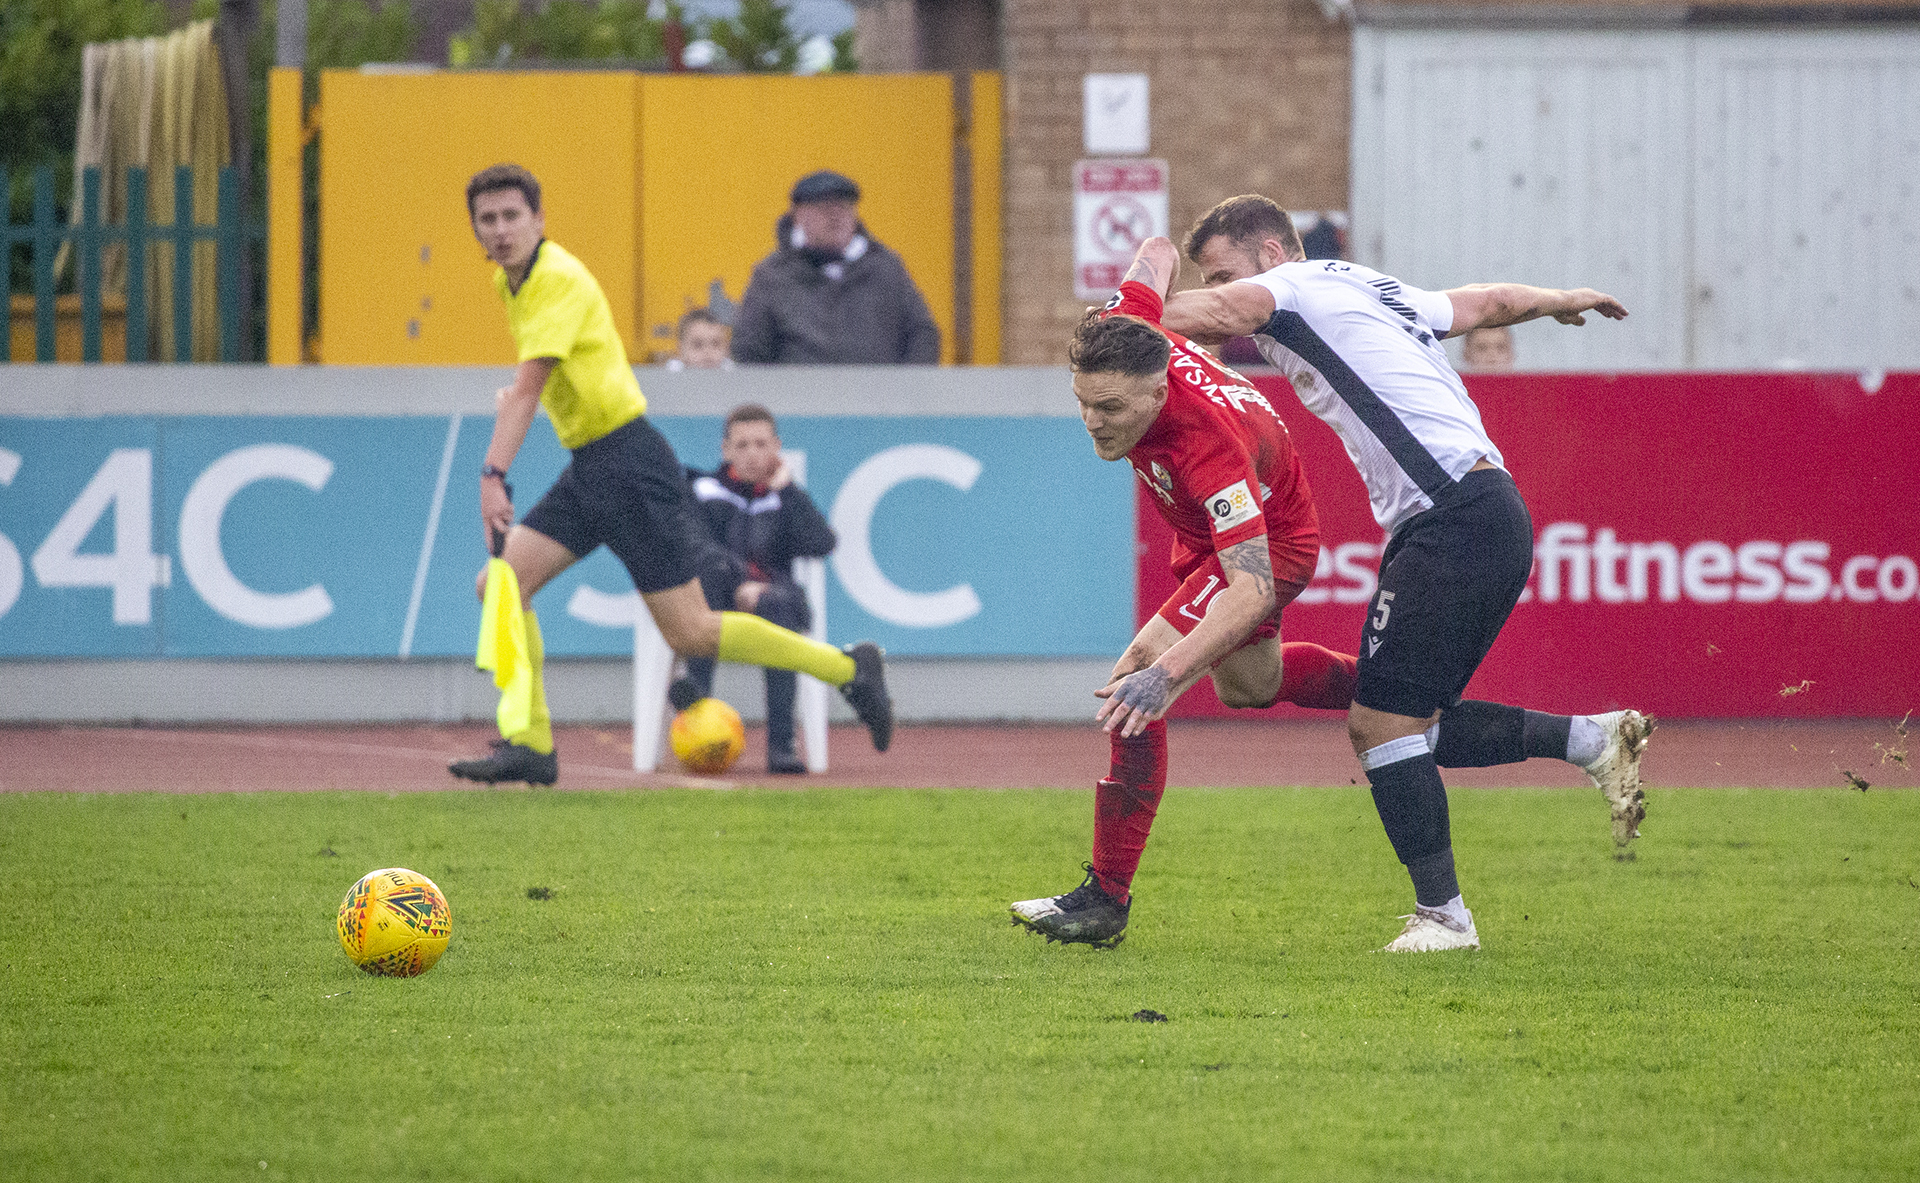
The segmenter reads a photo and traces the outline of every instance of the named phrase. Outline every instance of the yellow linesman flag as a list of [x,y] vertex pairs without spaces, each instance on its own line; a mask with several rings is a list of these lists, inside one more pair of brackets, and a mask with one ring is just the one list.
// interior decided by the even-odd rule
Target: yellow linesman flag
[[517,577],[512,567],[500,558],[489,560],[476,658],[477,668],[493,672],[496,686],[502,691],[496,718],[502,735],[510,737],[525,732],[531,723],[533,674],[528,652],[528,640]]

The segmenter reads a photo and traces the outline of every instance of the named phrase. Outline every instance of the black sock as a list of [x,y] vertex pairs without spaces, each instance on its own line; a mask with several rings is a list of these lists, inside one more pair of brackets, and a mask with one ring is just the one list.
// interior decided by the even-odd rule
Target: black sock
[[1450,847],[1436,854],[1428,856],[1407,866],[1416,891],[1416,900],[1420,905],[1431,908],[1438,908],[1461,894],[1456,875],[1453,852]]
[[[1397,856],[1414,877],[1418,903],[1439,907],[1458,894],[1450,851],[1450,827],[1445,787],[1432,754],[1424,753],[1367,770],[1374,802]],[[1449,884],[1454,885],[1439,899],[1429,899],[1429,893]]]
[[1468,700],[1442,711],[1434,753],[1436,764],[1447,768],[1486,767],[1520,762],[1532,756],[1566,760],[1572,718],[1489,702]]
[[701,697],[710,697],[717,666],[717,660],[713,658],[696,658],[686,659],[688,677],[698,690]]
[[769,668],[764,671],[765,692],[767,709],[767,744],[769,753],[793,754],[795,750],[795,711],[797,692],[797,675],[790,671]]
[[1555,715],[1530,710],[1525,712],[1524,745],[1527,756],[1566,760],[1568,756],[1572,717]]
[[1521,762],[1528,756],[1525,747],[1525,711],[1519,707],[1469,699],[1441,712],[1433,757],[1438,766],[1451,768],[1484,767]]

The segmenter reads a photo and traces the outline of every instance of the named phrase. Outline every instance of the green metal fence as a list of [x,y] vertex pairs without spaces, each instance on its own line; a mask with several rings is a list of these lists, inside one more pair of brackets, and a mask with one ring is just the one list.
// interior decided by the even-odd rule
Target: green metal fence
[[[147,170],[127,169],[127,216],[124,224],[107,224],[101,220],[102,180],[99,168],[83,170],[78,224],[56,218],[54,174],[48,166],[34,170],[32,221],[15,225],[10,208],[0,209],[0,258],[11,258],[13,243],[30,244],[34,321],[35,361],[54,362],[56,346],[56,258],[63,243],[71,243],[81,312],[81,355],[85,363],[102,360],[102,252],[110,244],[125,244],[127,259],[125,354],[127,362],[167,361],[153,356],[149,346],[148,273],[152,248],[164,244],[172,246],[171,311],[174,362],[193,360],[193,244],[209,241],[215,243],[216,299],[220,361],[241,361],[247,309],[243,306],[241,277],[246,245],[260,238],[259,228],[244,225],[234,170],[226,166],[217,173],[215,222],[205,225],[195,222],[193,169],[185,167],[175,169],[173,218],[167,223],[149,218]],[[0,362],[12,361],[11,320],[0,337]],[[7,172],[0,168],[0,206],[9,190]]]

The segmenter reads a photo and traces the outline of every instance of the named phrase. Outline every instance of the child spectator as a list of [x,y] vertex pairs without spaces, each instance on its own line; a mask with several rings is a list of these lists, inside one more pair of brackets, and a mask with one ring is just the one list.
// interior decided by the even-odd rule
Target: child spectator
[[691,309],[680,318],[677,328],[677,354],[666,362],[667,369],[674,371],[711,368],[730,369],[735,365],[729,354],[730,330],[708,307]]
[[1512,372],[1515,368],[1516,357],[1512,330],[1505,326],[1483,326],[1472,329],[1465,334],[1462,350],[1462,370],[1467,372],[1486,373]]

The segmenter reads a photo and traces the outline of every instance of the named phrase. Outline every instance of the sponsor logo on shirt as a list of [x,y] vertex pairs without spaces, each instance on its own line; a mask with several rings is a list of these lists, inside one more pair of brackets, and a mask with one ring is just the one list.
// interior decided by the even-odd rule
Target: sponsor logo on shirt
[[1259,503],[1252,495],[1245,480],[1240,480],[1207,498],[1206,505],[1213,530],[1216,535],[1233,529],[1257,517],[1261,511]]
[[1152,473],[1135,465],[1129,464],[1136,476],[1151,489],[1158,498],[1171,508],[1175,502],[1171,489],[1172,485],[1171,478],[1158,462],[1152,462]]

